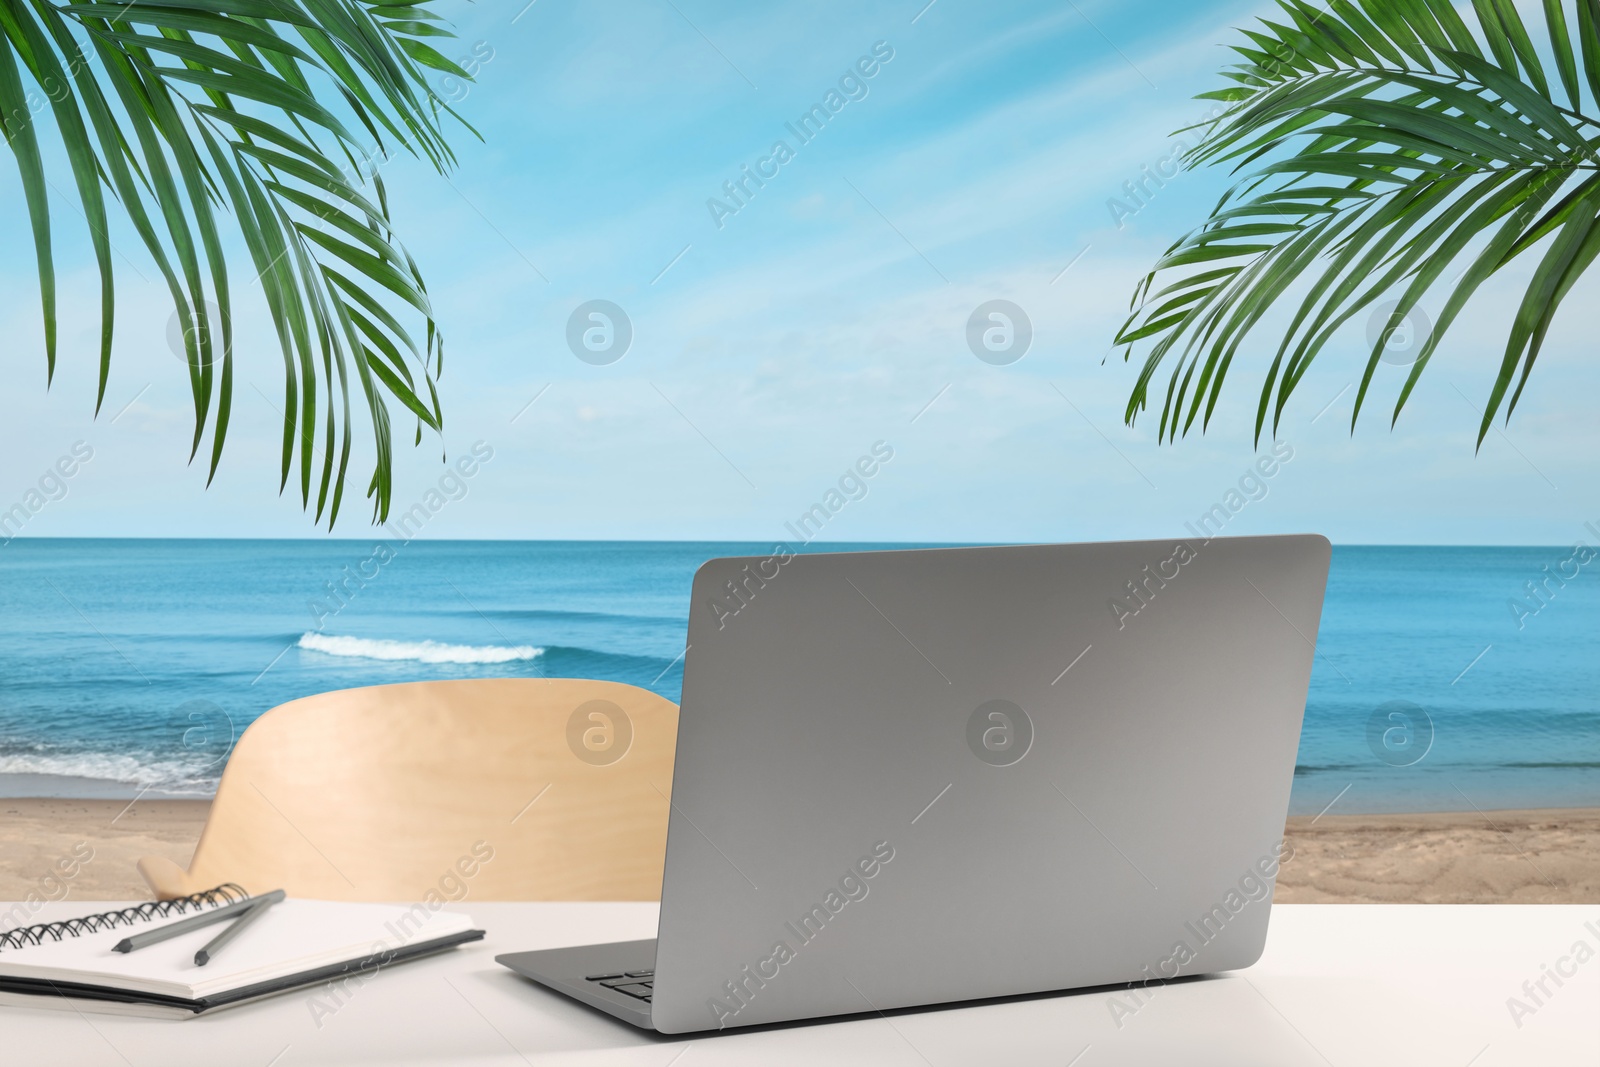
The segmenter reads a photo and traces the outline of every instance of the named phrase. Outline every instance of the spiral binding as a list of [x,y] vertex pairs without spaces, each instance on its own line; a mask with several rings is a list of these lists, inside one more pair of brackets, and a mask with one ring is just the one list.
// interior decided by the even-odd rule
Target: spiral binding
[[181,915],[189,911],[229,904],[249,898],[249,894],[236,883],[225,884],[184,897],[163,901],[146,902],[133,907],[59,922],[40,924],[0,932],[0,948],[18,949],[42,944],[47,937],[58,942],[69,936],[74,937],[177,914]]

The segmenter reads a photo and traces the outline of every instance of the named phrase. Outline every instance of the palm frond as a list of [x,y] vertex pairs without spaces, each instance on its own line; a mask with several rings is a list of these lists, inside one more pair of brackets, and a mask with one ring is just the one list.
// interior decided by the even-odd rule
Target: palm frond
[[[1366,361],[1352,417],[1352,431],[1392,335],[1435,284],[1448,292],[1394,405],[1392,426],[1451,325],[1484,281],[1536,246],[1543,252],[1524,293],[1478,428],[1479,445],[1503,406],[1509,420],[1563,299],[1600,252],[1600,77],[1600,1],[1544,0],[1543,50],[1510,0],[1475,0],[1468,15],[1447,0],[1331,0],[1324,9],[1302,0],[1278,0],[1286,20],[1263,19],[1234,49],[1241,61],[1222,72],[1233,84],[1201,96],[1226,105],[1184,165],[1228,165],[1239,178],[1204,224],[1171,245],[1134,292],[1131,314],[1116,337],[1129,359],[1137,342],[1151,342],[1124,415],[1130,426],[1148,403],[1152,382],[1163,363],[1171,362],[1158,436],[1166,441],[1210,421],[1231,365],[1248,335],[1297,282],[1305,288],[1267,370],[1254,423],[1257,440],[1269,423],[1275,432],[1291,394],[1339,326],[1390,293],[1399,297]],[[1554,57],[1555,85],[1541,56]]]
[[[98,413],[110,374],[116,308],[108,213],[117,208],[127,217],[161,276],[180,321],[194,408],[193,461],[210,433],[207,484],[215,477],[225,444],[234,391],[234,304],[223,233],[230,224],[242,239],[277,334],[285,375],[280,492],[296,472],[302,506],[309,508],[316,482],[315,520],[338,517],[351,453],[351,380],[366,402],[375,455],[368,490],[375,522],[388,517],[394,460],[388,406],[395,401],[422,427],[442,427],[435,379],[442,370],[443,342],[420,272],[397,240],[374,159],[387,159],[393,145],[445,172],[455,161],[441,128],[449,109],[427,85],[425,68],[469,77],[426,41],[449,36],[422,0],[163,0],[134,3],[0,0],[0,127],[18,164],[36,248],[49,380],[57,367],[57,312],[48,185],[38,131],[50,120],[70,164],[77,201],[90,231],[101,283]],[[420,316],[426,338],[420,347],[401,322],[400,314]]]

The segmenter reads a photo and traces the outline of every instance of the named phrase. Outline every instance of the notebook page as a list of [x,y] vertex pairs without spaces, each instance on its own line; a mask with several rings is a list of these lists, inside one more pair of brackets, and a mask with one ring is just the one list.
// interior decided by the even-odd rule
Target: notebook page
[[227,927],[217,923],[126,954],[114,952],[112,947],[130,935],[176,921],[170,918],[0,952],[0,976],[81,983],[128,991],[196,999],[330,965],[414,945],[473,929],[470,918],[458,913],[429,911],[428,907],[286,899],[267,910],[205,966],[194,965],[194,954]]

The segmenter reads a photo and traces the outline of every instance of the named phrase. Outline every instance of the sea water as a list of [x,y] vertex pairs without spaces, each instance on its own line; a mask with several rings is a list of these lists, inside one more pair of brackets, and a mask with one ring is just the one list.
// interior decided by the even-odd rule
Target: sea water
[[[69,776],[177,796],[213,792],[233,739],[261,713],[285,701],[333,689],[422,679],[503,676],[591,677],[632,683],[678,700],[692,573],[708,557],[770,552],[769,544],[605,542],[441,542],[16,539],[0,548],[0,775]],[[1366,812],[1600,805],[1600,559],[1578,567],[1569,547],[1337,547],[1334,556],[1294,782],[1292,812]]]

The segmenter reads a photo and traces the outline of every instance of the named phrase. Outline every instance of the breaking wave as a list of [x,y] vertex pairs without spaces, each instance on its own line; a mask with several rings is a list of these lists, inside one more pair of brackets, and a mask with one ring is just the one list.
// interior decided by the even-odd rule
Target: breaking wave
[[533,646],[476,646],[447,644],[433,641],[403,641],[330,635],[310,632],[301,635],[297,647],[331,656],[387,661],[409,661],[433,664],[492,664],[532,660],[544,654],[545,649]]

